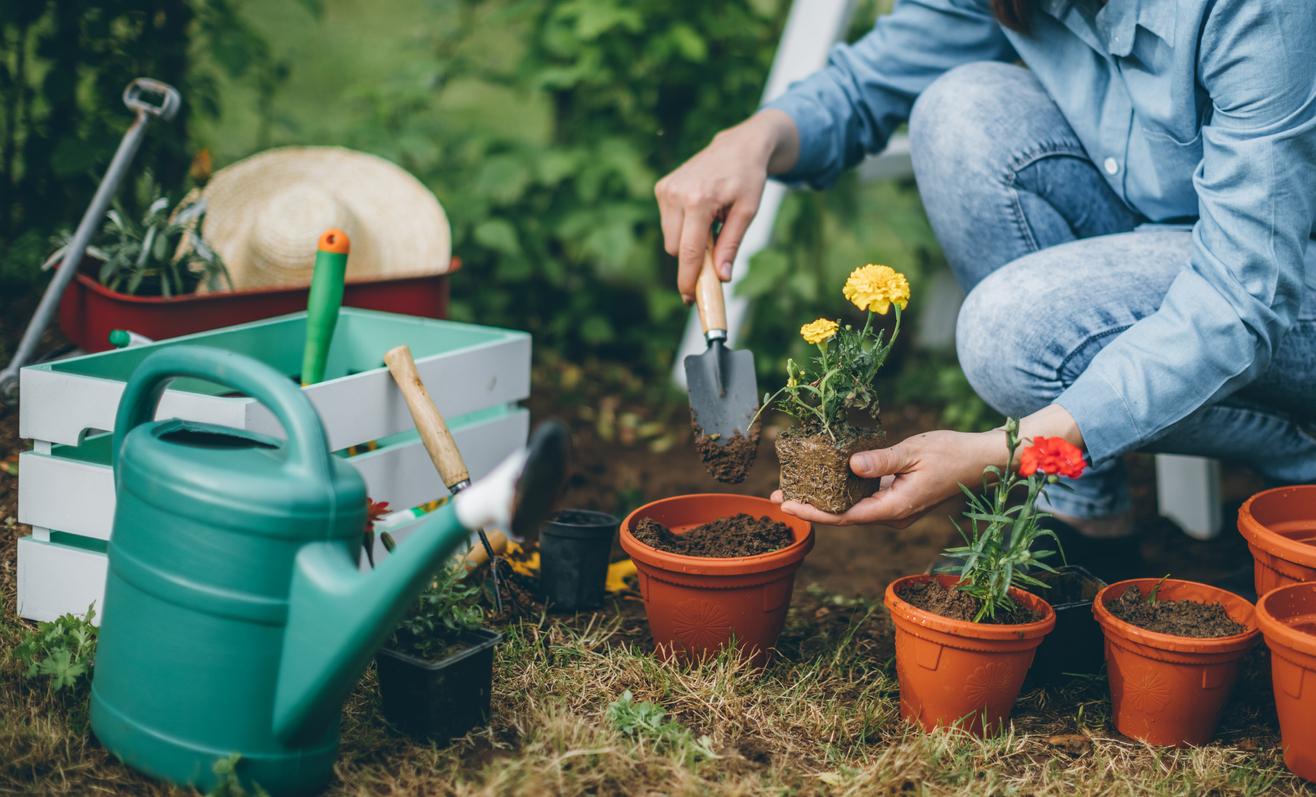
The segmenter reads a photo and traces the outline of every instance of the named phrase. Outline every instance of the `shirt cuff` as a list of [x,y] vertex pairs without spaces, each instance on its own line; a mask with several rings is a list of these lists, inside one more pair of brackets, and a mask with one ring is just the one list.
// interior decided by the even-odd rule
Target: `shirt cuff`
[[1118,456],[1139,446],[1143,441],[1141,432],[1123,396],[1100,374],[1089,371],[1084,373],[1065,391],[1054,402],[1068,411],[1078,425],[1088,457],[1094,465]]
[[799,141],[799,152],[794,166],[787,172],[772,176],[777,180],[789,184],[807,184],[814,188],[826,188],[837,180],[842,170],[835,166],[839,159],[831,150],[832,143],[827,137],[835,122],[820,104],[804,94],[807,81],[797,85],[778,98],[764,104],[760,109],[775,109],[786,113],[793,121],[796,127]]

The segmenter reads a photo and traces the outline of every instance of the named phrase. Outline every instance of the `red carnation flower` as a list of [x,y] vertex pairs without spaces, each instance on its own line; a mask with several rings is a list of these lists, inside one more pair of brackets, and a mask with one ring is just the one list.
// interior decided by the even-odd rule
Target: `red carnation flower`
[[1075,479],[1081,476],[1086,466],[1082,450],[1060,437],[1038,437],[1034,438],[1033,443],[1022,450],[1018,471],[1021,476],[1030,477],[1038,472]]
[[367,496],[367,531],[373,531],[376,522],[384,516],[390,513],[389,501],[375,501]]

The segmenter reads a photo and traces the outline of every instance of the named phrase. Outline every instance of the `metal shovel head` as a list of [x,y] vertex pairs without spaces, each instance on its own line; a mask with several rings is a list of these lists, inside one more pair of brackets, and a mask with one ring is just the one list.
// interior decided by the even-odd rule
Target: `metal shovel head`
[[527,457],[516,485],[511,532],[520,538],[535,530],[551,511],[565,482],[570,454],[570,436],[565,427],[557,421],[549,420],[537,427],[527,444]]
[[752,352],[728,349],[721,340],[714,340],[704,353],[687,356],[684,363],[688,389],[694,421],[706,436],[716,436],[717,443],[724,446],[738,432],[747,437],[750,433],[750,425],[758,409],[759,397]]

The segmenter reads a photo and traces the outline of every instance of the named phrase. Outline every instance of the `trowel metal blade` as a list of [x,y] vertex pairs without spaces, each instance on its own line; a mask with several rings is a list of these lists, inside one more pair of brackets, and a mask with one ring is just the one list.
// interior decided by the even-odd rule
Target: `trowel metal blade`
[[529,440],[526,460],[516,485],[511,531],[515,536],[522,537],[535,530],[548,515],[559,495],[566,478],[570,451],[570,436],[565,427],[557,421],[549,420],[537,427]]
[[750,424],[758,409],[759,397],[752,352],[727,349],[722,341],[714,340],[705,353],[687,356],[684,362],[691,407],[695,422],[706,436],[717,435],[718,444],[725,444],[738,432],[746,436],[750,435]]

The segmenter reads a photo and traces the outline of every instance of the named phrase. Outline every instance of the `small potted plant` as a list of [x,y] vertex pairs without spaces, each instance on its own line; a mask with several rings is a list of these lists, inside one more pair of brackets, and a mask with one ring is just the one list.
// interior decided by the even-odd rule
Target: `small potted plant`
[[1253,604],[1233,593],[1205,584],[1166,577],[1124,580],[1104,588],[1093,603],[1093,612],[1105,636],[1106,659],[1114,725],[1121,733],[1159,746],[1205,745],[1213,737],[1224,705],[1238,677],[1240,661],[1257,641],[1259,631]]
[[[760,414],[770,406],[795,419],[795,425],[778,436],[775,445],[780,463],[780,486],[785,500],[800,501],[826,512],[840,514],[877,489],[879,481],[855,476],[848,465],[854,452],[878,447],[884,437],[878,420],[879,403],[873,387],[876,375],[886,360],[899,333],[901,312],[909,301],[909,285],[905,277],[886,265],[869,264],[852,271],[843,288],[843,296],[866,314],[860,329],[823,317],[801,327],[801,336],[816,349],[807,362],[786,360],[786,385],[764,398]],[[874,325],[874,315],[885,315],[894,307],[895,323],[890,335]],[[859,426],[851,423],[852,414],[865,419]]]
[[[468,569],[460,562],[453,562],[435,574],[430,584],[404,616],[395,632],[375,657],[383,714],[392,724],[410,734],[443,744],[487,722],[490,714],[494,648],[502,635],[483,627],[484,611],[480,604],[480,587],[467,581]],[[387,503],[371,502],[364,544],[369,551],[374,538],[374,522],[387,511]],[[393,551],[392,537],[385,532],[381,534],[386,550]]]
[[1039,538],[1056,536],[1041,525],[1049,515],[1035,508],[1038,498],[1061,477],[1077,478],[1085,468],[1081,451],[1062,439],[1039,437],[1019,452],[1018,423],[1012,419],[1005,426],[1008,450],[1007,466],[984,469],[982,496],[960,485],[968,500],[965,526],[955,524],[966,544],[947,550],[944,555],[960,563],[958,574],[923,574],[903,577],[889,584],[884,597],[896,630],[896,660],[902,716],[927,728],[958,724],[978,736],[997,731],[1009,715],[1041,641],[1055,627],[1056,617],[1051,605],[1024,588],[1043,589],[1047,586],[1036,574],[1056,572],[1047,559],[1057,551],[1034,548]]

